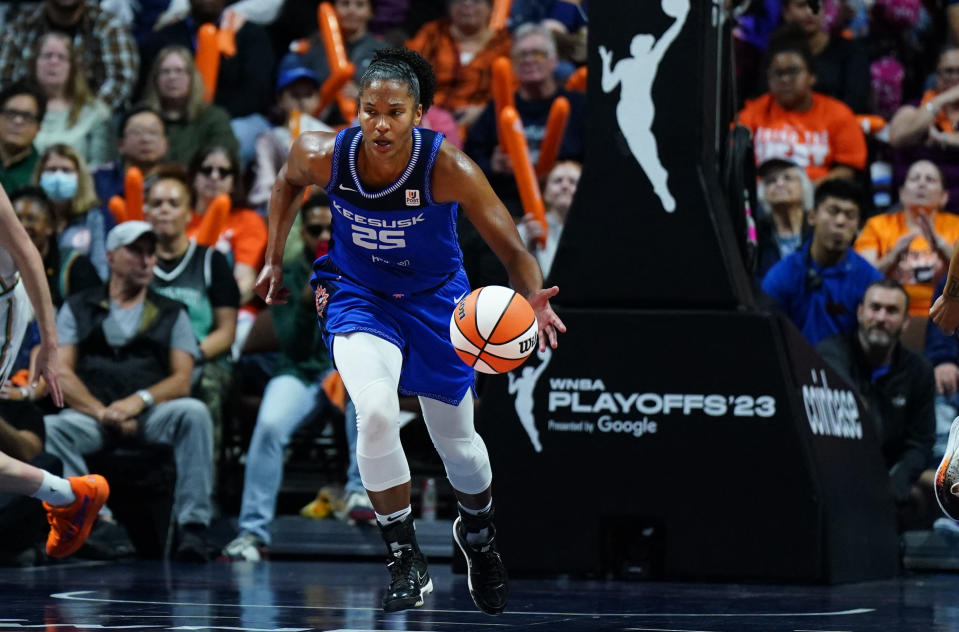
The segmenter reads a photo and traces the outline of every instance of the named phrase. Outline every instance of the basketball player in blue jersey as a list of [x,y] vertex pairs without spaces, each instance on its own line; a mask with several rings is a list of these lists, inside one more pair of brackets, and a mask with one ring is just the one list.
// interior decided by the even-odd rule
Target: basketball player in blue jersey
[[399,393],[419,396],[425,422],[458,500],[459,515],[454,523],[453,537],[467,560],[469,592],[477,606],[488,615],[504,611],[508,597],[507,574],[496,547],[491,490],[492,475],[486,447],[473,425],[473,370],[457,358],[449,339],[449,321],[455,304],[470,291],[455,230],[459,205],[507,269],[514,289],[528,299],[538,318],[541,349],[557,346],[557,333],[566,329],[549,304],[559,288],[543,289],[539,265],[523,245],[512,219],[475,163],[436,132],[416,127],[434,98],[435,78],[429,63],[406,48],[377,51],[360,84],[358,126],[335,134],[313,133],[300,135],[278,177],[271,196],[266,261],[255,290],[269,303],[285,301],[290,291],[282,286],[281,257],[295,214],[294,201],[308,184],[323,186],[332,201],[333,221],[329,254],[315,261],[313,281],[318,317],[330,351],[358,413],[357,461],[386,544],[391,580],[382,603],[387,612],[420,606],[432,587],[425,558],[417,546],[410,504],[410,470],[399,439]]

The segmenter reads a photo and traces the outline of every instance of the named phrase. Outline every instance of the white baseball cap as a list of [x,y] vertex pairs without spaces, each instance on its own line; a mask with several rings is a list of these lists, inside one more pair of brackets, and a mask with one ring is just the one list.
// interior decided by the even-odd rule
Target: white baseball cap
[[147,222],[138,220],[129,220],[119,224],[109,231],[106,240],[106,249],[109,253],[123,246],[130,245],[142,236],[146,234],[156,235],[151,224]]

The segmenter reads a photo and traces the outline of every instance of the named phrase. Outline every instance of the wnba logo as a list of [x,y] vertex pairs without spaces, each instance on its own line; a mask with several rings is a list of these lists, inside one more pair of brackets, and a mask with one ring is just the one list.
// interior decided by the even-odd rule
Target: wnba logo
[[526,354],[531,351],[536,344],[538,340],[538,334],[534,333],[534,335],[530,338],[525,340],[521,340],[518,342],[520,354]]

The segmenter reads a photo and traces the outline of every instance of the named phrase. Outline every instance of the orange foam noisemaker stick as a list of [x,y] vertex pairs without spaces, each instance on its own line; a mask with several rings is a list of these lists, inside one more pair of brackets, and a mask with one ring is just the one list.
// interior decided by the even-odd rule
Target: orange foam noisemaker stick
[[319,110],[323,109],[335,100],[337,94],[343,86],[353,77],[355,69],[348,56],[342,36],[337,16],[333,7],[329,2],[321,2],[318,8],[318,24],[330,70],[330,76],[326,79],[321,87],[321,104]]
[[587,88],[587,68],[585,65],[580,67],[569,76],[564,86],[567,91],[572,91],[585,92]]
[[195,60],[195,65],[204,83],[204,100],[209,103],[214,99],[220,60],[220,52],[216,27],[212,24],[207,23],[200,26],[197,35],[197,50]]
[[125,216],[125,220],[143,220],[144,186],[144,180],[142,172],[138,167],[132,166],[126,170],[124,180]]
[[550,108],[543,139],[540,146],[540,151],[535,170],[538,177],[542,178],[546,176],[555,164],[568,121],[570,112],[570,105],[566,97],[560,96],[555,99]]
[[511,106],[505,106],[500,116],[500,129],[506,140],[522,204],[525,211],[533,215],[543,228],[543,232],[538,241],[541,247],[545,246],[548,229],[542,197],[529,155],[528,149],[521,121],[515,108]]
[[121,223],[127,220],[126,213],[126,205],[122,197],[115,195],[108,200],[108,208],[114,217],[117,224]]
[[218,241],[219,237],[226,225],[232,206],[232,202],[230,196],[226,194],[218,194],[209,204],[202,218],[196,234],[196,243],[205,246],[212,246]]
[[[513,84],[513,71],[511,61],[506,56],[496,57],[492,64],[492,91],[496,117],[499,122],[503,109],[507,106],[515,107]],[[498,144],[509,154],[504,138],[500,135]]]
[[505,28],[510,13],[512,0],[494,0],[490,16],[489,27],[491,30],[496,31]]

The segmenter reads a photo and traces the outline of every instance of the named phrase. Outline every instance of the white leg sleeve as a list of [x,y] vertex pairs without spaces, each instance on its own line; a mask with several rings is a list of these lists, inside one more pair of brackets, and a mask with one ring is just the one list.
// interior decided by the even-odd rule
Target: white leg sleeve
[[356,408],[358,433],[357,446],[357,461],[362,481],[367,490],[378,492],[410,481],[410,471],[400,440],[398,420],[399,402],[397,390],[402,366],[402,353],[394,344],[366,332],[355,332],[347,334],[337,334],[334,339],[333,352],[337,368]]
[[449,480],[455,490],[468,494],[477,494],[487,489],[493,480],[488,453],[484,441],[475,431],[473,421],[473,400],[471,391],[467,391],[466,395],[457,407],[435,400],[423,397],[419,398],[425,422],[433,443],[444,463]]

